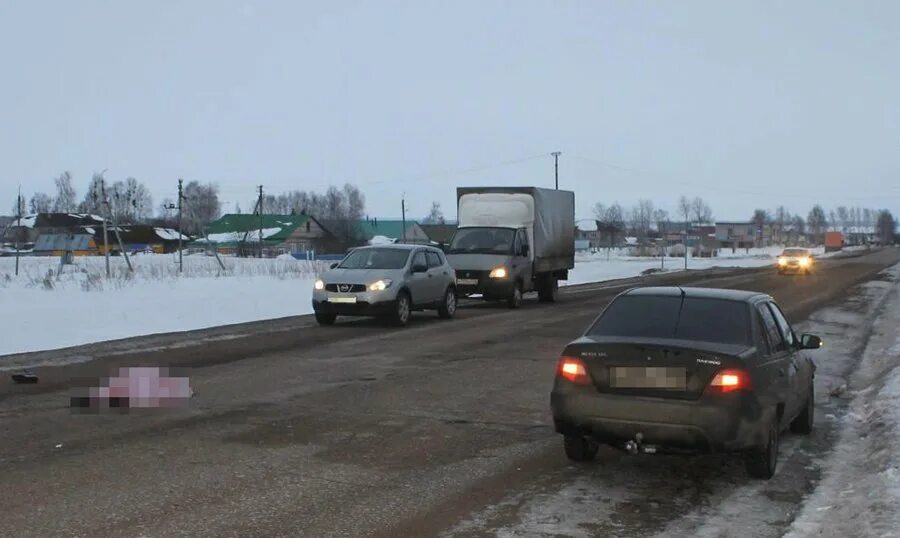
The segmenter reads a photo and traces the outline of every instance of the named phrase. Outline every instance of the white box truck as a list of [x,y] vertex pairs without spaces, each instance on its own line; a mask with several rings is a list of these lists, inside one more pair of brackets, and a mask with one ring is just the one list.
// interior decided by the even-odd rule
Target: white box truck
[[449,262],[456,272],[458,296],[467,296],[480,294],[487,300],[504,300],[511,309],[519,307],[524,293],[537,291],[541,302],[554,302],[557,296],[558,281],[568,279],[568,270],[574,268],[574,192],[531,187],[465,187],[457,189],[458,207],[458,229],[445,250]]

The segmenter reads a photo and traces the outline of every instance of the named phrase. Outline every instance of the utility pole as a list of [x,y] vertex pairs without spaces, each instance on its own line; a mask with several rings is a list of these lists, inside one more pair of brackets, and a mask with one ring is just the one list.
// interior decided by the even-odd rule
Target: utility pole
[[[103,236],[105,259],[105,266],[107,279],[111,277],[110,264],[110,257],[108,239],[107,217],[105,215],[102,217],[103,227]],[[106,197],[105,184],[105,179],[102,175],[106,172],[105,168],[100,174],[101,198],[101,206],[105,204],[108,206],[108,202]]]
[[263,185],[258,185],[258,197],[259,219],[259,257],[262,258],[263,246],[263,199],[264,201]]
[[21,222],[23,201],[21,191],[21,185],[19,185],[16,207],[17,219],[17,228],[15,234],[15,247],[16,251],[15,274],[17,276],[19,275],[20,253],[20,248],[19,237],[21,233]]
[[558,191],[559,188],[558,175],[558,163],[559,157],[562,153],[558,151],[555,151],[550,154],[554,157],[555,163],[555,187]]
[[[134,269],[132,265],[126,249],[121,237],[120,229],[107,197],[106,206],[107,213],[110,217],[112,219],[113,229],[122,255],[125,259],[129,272],[133,273]],[[116,196],[118,199],[118,194]]]
[[179,264],[179,273],[183,273],[183,234],[182,230],[183,204],[184,197],[183,192],[183,179],[178,179],[178,203],[177,207],[178,211],[178,235],[179,233],[178,242]]
[[402,241],[405,245],[406,241],[406,234],[405,203],[405,193],[401,199],[402,221]]

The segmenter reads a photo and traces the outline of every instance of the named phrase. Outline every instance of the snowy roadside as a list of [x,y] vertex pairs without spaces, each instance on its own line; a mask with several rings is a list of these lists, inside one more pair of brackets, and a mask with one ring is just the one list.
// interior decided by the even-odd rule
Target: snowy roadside
[[[130,337],[209,328],[217,326],[311,314],[311,292],[315,276],[326,267],[324,262],[309,262],[290,259],[251,259],[225,258],[226,271],[222,271],[215,259],[200,255],[184,257],[184,275],[178,275],[175,255],[146,254],[132,257],[137,273],[128,277],[123,258],[112,258],[114,278],[106,281],[103,257],[76,258],[75,266],[66,266],[61,276],[57,277],[59,258],[22,257],[20,277],[13,277],[15,259],[0,257],[0,319],[5,333],[0,340],[0,355],[48,350]],[[649,269],[659,269],[661,260],[627,256],[625,251],[578,255],[566,286],[639,276]],[[718,267],[757,267],[771,265],[780,247],[736,252],[724,251],[718,258],[690,258],[687,267],[696,270]],[[666,258],[666,271],[683,270],[683,258]]]
[[[900,287],[894,286],[873,329],[872,334],[858,366],[850,377],[847,391],[841,396],[852,399],[847,413],[842,417],[840,438],[833,452],[823,464],[826,471],[817,489],[809,498],[787,534],[791,538],[807,536],[896,536],[900,525],[900,401],[900,309]],[[900,267],[895,267],[892,274],[900,281]]]

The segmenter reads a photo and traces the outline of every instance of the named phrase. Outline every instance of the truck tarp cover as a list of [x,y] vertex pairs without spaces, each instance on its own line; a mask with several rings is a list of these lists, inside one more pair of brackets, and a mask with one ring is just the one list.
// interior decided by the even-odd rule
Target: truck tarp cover
[[569,191],[528,187],[466,187],[457,189],[458,202],[464,195],[488,193],[525,194],[533,197],[535,211],[533,245],[535,269],[539,271],[553,271],[563,269],[570,269],[574,267],[575,234],[574,229],[574,192]]

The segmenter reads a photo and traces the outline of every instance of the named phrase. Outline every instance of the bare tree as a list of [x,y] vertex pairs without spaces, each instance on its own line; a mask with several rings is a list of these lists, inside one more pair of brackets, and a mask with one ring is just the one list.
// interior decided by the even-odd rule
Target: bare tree
[[695,197],[691,203],[691,211],[695,222],[699,224],[709,224],[713,221],[712,211],[709,205],[700,197]]
[[72,184],[72,177],[70,172],[65,171],[54,180],[56,188],[56,197],[53,203],[52,211],[58,213],[68,213],[76,211],[79,208],[76,200],[76,192]]
[[445,224],[445,219],[439,202],[433,201],[431,209],[428,215],[423,219],[423,223],[428,224]]
[[848,229],[849,223],[849,209],[845,206],[839,206],[836,210],[837,218],[839,222],[840,228],[844,235],[846,235]]
[[821,206],[817,204],[812,208],[807,217],[807,224],[808,232],[813,236],[814,242],[821,243],[825,231],[827,226],[827,221],[825,212]]
[[658,208],[653,211],[652,219],[656,226],[658,232],[663,233],[667,230],[665,230],[668,220],[669,222],[669,216],[668,211]]
[[793,217],[792,225],[795,230],[799,236],[804,236],[806,233],[806,222],[801,216],[797,215]]
[[646,238],[649,233],[653,218],[654,205],[652,201],[648,199],[642,199],[632,208],[632,226],[635,234],[640,238]]
[[110,210],[114,221],[121,224],[132,224],[140,222],[152,216],[152,196],[147,188],[133,177],[129,177],[124,181],[115,182],[109,189],[110,201],[111,205]]
[[221,216],[221,204],[219,200],[219,188],[217,184],[213,183],[202,184],[197,181],[191,181],[184,186],[183,214],[183,224],[184,232],[190,234],[200,234],[205,226]]
[[685,228],[689,227],[693,206],[690,200],[685,196],[680,196],[678,203],[679,216],[682,216],[685,224]]
[[875,230],[880,243],[883,246],[894,244],[897,227],[897,223],[891,212],[886,209],[879,212],[876,222]]
[[615,202],[608,207],[598,202],[594,208],[596,218],[598,225],[598,231],[607,235],[607,240],[608,256],[617,239],[616,238],[624,229],[624,216],[622,206]]
[[346,218],[352,221],[357,221],[362,219],[365,213],[365,196],[357,187],[348,183],[344,185],[344,192],[347,202],[347,211]]
[[771,219],[768,213],[765,209],[756,209],[751,218],[751,222],[753,225],[754,231],[754,235],[759,243],[762,240],[764,228],[769,223]]
[[47,194],[38,192],[34,194],[31,199],[29,204],[30,212],[33,214],[44,213],[48,213],[52,210],[53,202],[52,198]]
[[777,235],[776,240],[779,243],[785,243],[785,229],[790,223],[792,219],[788,210],[784,206],[780,206],[775,210],[774,222]]
[[105,190],[103,177],[101,173],[94,173],[88,187],[83,200],[78,206],[78,210],[83,213],[88,213],[92,214],[105,215],[105,210],[103,205]]

